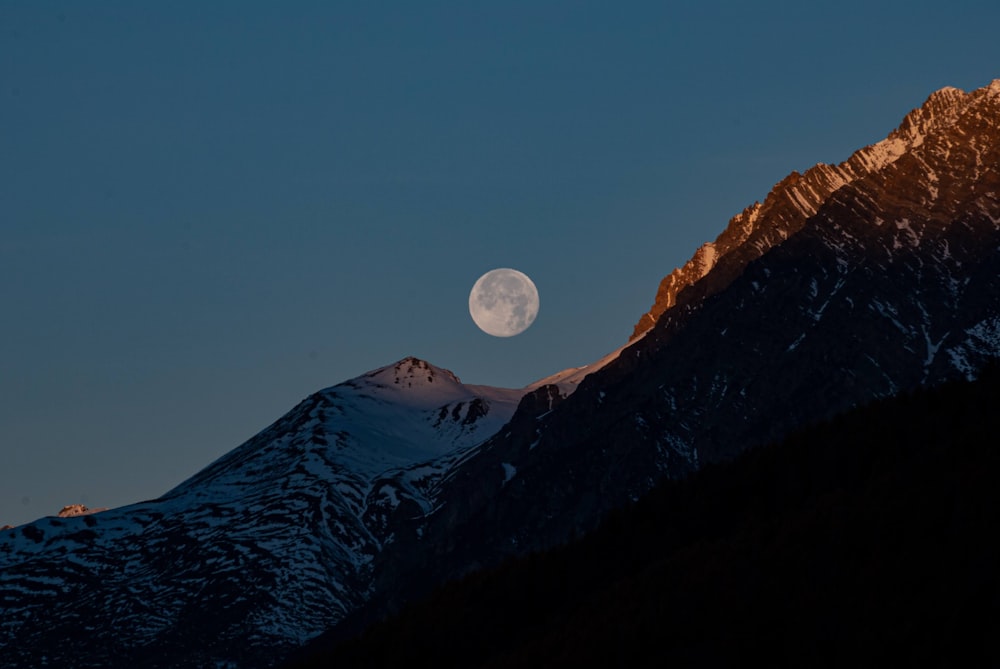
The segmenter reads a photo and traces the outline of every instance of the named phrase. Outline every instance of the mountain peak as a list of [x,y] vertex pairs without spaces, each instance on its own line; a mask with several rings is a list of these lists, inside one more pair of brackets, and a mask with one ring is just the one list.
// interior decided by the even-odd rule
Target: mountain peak
[[[913,207],[933,208],[943,183],[951,187],[956,180],[948,165],[949,147],[962,142],[962,136],[969,135],[972,140],[965,142],[975,154],[969,157],[976,169],[986,168],[1000,117],[1000,82],[999,78],[988,86],[969,93],[953,87],[944,87],[930,94],[923,104],[906,115],[900,125],[883,140],[855,151],[847,161],[834,165],[820,163],[802,173],[794,171],[775,185],[761,205],[756,203],[731,219],[727,227],[714,242],[704,245],[681,268],[676,268],[661,281],[653,306],[635,325],[630,341],[651,329],[663,313],[676,305],[682,292],[688,293],[688,301],[696,301],[722,290],[754,260],[760,257],[801,229],[838,190],[892,169],[894,180],[912,180]],[[909,153],[917,156],[903,170],[891,167]],[[882,187],[873,181],[866,190],[875,191]]]
[[952,123],[965,105],[967,94],[962,90],[948,86],[931,93],[923,104],[906,115],[898,128],[890,134],[888,138],[879,144],[896,140],[903,140],[907,145],[904,150],[920,146],[926,136],[943,126]]
[[461,380],[451,371],[435,366],[424,360],[412,356],[408,356],[396,362],[364,374],[362,378],[374,381],[379,384],[404,388],[420,387],[437,382],[461,385]]
[[944,86],[930,94],[922,107],[926,106],[930,103],[937,104],[950,104],[959,101],[967,95],[965,91],[956,87],[950,86]]

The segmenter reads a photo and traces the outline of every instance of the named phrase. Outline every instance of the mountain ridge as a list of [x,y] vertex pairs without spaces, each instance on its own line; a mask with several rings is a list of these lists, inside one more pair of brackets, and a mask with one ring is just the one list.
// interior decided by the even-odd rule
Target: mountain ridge
[[[312,394],[275,423],[157,499],[83,516],[44,518],[0,533],[0,599],[6,610],[19,612],[0,620],[0,642],[6,666],[35,666],[42,652],[50,659],[74,657],[74,666],[161,666],[161,649],[188,634],[204,640],[199,647],[172,655],[173,661],[200,666],[219,654],[240,662],[265,648],[261,663],[319,633],[364,599],[369,589],[371,557],[393,540],[386,528],[394,515],[430,512],[437,480],[453,461],[508,421],[524,391],[463,385],[454,374],[413,357],[407,358]],[[86,658],[78,658],[81,633],[94,651]],[[115,612],[112,627],[98,623],[108,610]],[[22,654],[29,637],[35,640],[34,653]]]
[[[898,127],[884,139],[855,151],[847,160],[836,165],[819,163],[802,173],[793,171],[773,187],[762,203],[757,201],[732,218],[714,242],[704,243],[683,266],[675,269],[661,281],[653,305],[634,326],[630,341],[652,328],[663,313],[676,304],[679,293],[703,281],[698,297],[705,297],[725,287],[731,279],[749,263],[799,229],[837,189],[884,168],[913,148],[921,146],[926,136],[945,123],[953,122],[962,104],[979,104],[984,100],[995,100],[1000,93],[1000,79],[995,79],[990,85],[967,94],[955,87],[946,87],[931,93],[922,105],[908,113]],[[710,275],[722,261],[724,271]]]
[[959,380],[874,402],[809,427],[727,463],[710,466],[681,481],[663,481],[639,500],[609,514],[595,531],[549,551],[524,555],[436,588],[432,594],[353,638],[328,647],[317,642],[292,658],[286,667],[391,667],[417,656],[436,667],[625,665],[630,666],[745,666],[749,657],[769,666],[883,665],[906,658],[915,662],[985,666],[996,663],[995,630],[1000,628],[997,572],[991,566],[1000,554],[1000,543],[992,530],[998,519],[998,493],[992,479],[1000,473],[1000,456],[992,441],[1000,423],[993,408],[1000,397],[1000,368],[994,364],[974,381]]

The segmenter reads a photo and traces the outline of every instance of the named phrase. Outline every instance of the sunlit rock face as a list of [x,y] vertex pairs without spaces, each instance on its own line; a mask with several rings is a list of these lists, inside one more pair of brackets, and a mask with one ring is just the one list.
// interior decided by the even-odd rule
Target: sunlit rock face
[[108,509],[106,508],[90,508],[82,504],[71,504],[63,507],[56,516],[60,518],[65,518],[91,514],[95,513],[99,513]]
[[996,150],[997,130],[996,113],[998,80],[987,87],[967,94],[955,88],[945,88],[932,94],[923,105],[908,114],[899,127],[884,140],[855,152],[848,160],[838,165],[818,164],[804,173],[793,172],[775,186],[762,203],[755,203],[734,217],[715,241],[704,244],[684,266],[673,271],[662,280],[651,309],[639,319],[633,330],[632,339],[651,329],[662,314],[676,304],[683,291],[689,300],[697,300],[722,290],[752,262],[802,228],[839,189],[854,185],[853,196],[862,201],[872,199],[887,208],[896,197],[880,197],[899,187],[910,206],[944,215],[947,209],[962,205],[966,189],[997,164],[987,162]]

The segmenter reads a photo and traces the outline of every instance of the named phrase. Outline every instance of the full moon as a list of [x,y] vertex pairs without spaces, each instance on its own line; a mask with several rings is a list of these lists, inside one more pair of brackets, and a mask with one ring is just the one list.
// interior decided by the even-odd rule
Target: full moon
[[517,270],[506,268],[499,268],[490,271],[480,277],[473,286],[469,296],[469,310],[472,318],[478,327],[485,332],[496,337],[509,337],[519,334],[528,328],[536,318],[539,308],[539,296],[536,287],[530,278]]

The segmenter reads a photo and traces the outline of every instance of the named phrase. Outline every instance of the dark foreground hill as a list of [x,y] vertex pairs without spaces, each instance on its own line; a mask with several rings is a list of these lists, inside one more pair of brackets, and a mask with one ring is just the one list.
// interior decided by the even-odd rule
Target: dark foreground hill
[[1000,666],[1000,573],[1000,446],[1000,369],[993,367],[974,382],[956,382],[881,401],[846,414],[724,464],[710,465],[685,480],[664,482],[634,505],[611,514],[596,531],[564,547],[520,558],[439,588],[430,598],[332,648],[317,647],[295,667],[391,667],[412,663],[440,667],[573,666],[894,666]]

